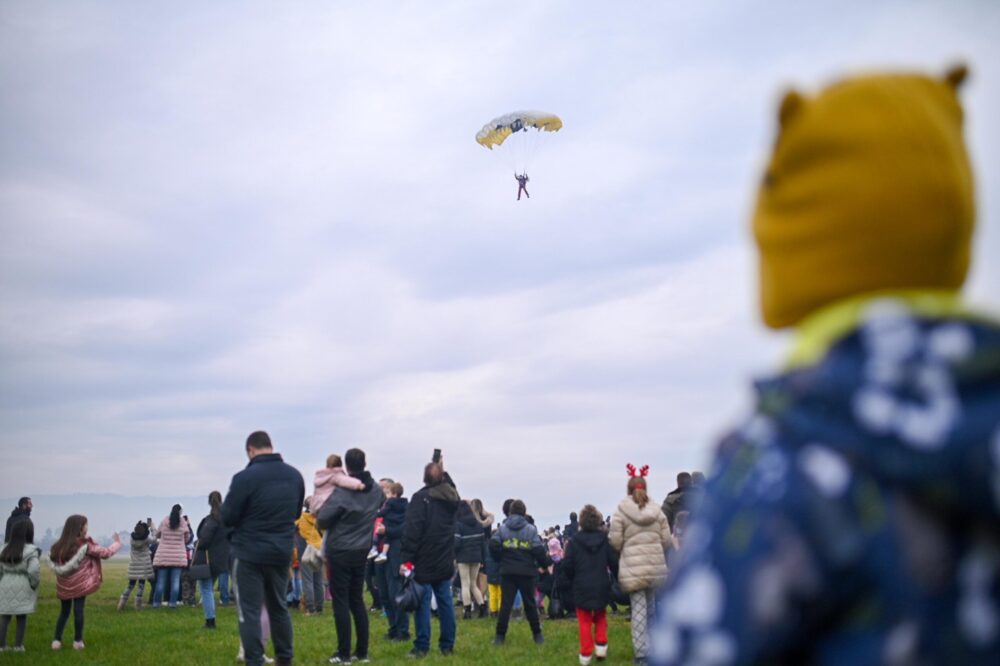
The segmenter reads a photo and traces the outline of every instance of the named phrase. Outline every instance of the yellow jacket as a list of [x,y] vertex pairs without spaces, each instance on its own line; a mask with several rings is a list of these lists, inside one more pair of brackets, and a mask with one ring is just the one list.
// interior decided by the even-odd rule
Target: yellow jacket
[[322,538],[316,527],[316,518],[314,514],[304,511],[296,522],[296,525],[300,534],[308,544],[318,549],[322,549]]

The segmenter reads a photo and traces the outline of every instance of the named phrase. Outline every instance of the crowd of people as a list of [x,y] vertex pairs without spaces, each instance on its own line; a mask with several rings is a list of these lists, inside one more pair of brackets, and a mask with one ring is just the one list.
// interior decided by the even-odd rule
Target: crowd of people
[[[968,70],[956,66],[943,77],[877,73],[843,80],[812,96],[790,91],[779,104],[778,137],[761,183],[753,224],[760,262],[761,314],[769,327],[797,329],[785,370],[757,383],[752,417],[720,443],[708,477],[684,473],[660,507],[648,497],[647,469],[630,467],[625,496],[608,519],[588,503],[564,529],[537,530],[522,499],[505,501],[499,526],[476,498],[463,498],[440,458],[425,465],[422,487],[407,500],[399,482],[370,475],[363,450],[331,457],[307,499],[303,477],[273,450],[267,433],[255,432],[246,441],[247,467],[236,475],[225,498],[214,492],[196,535],[178,504],[160,524],[136,524],[127,588],[119,606],[125,608],[133,587],[155,579],[152,603],[175,605],[198,580],[208,629],[214,627],[213,587],[220,584],[224,604],[230,575],[237,608],[243,659],[260,665],[268,630],[278,663],[289,664],[294,654],[288,592],[301,595],[306,613],[321,612],[329,588],[338,644],[329,662],[368,661],[370,628],[365,585],[374,592],[387,620],[387,639],[412,642],[411,657],[422,658],[431,650],[432,617],[437,615],[439,652],[452,654],[458,635],[453,590],[457,575],[463,619],[494,618],[496,648],[502,650],[516,610],[523,613],[536,644],[544,642],[541,608],[556,617],[576,612],[580,664],[608,657],[607,611],[628,604],[634,660],[658,664],[829,663],[862,664],[1000,664],[1000,324],[964,305],[960,293],[969,267],[975,218],[972,171],[962,134],[963,112],[958,95]],[[68,615],[74,615],[74,648],[83,649],[85,598],[100,586],[101,561],[120,549],[120,540],[103,547],[88,536],[86,517],[70,516],[50,554],[61,605],[52,647],[59,650]],[[35,609],[42,555],[32,542],[31,500],[23,497],[8,522],[0,563],[0,610],[5,648],[9,622],[16,618],[14,649],[22,650],[27,616]]]
[[[197,604],[193,590],[199,589],[206,630],[216,629],[216,589],[222,604],[237,603],[240,637],[239,660],[252,664],[274,661],[263,652],[269,638],[279,663],[291,662],[294,640],[289,608],[308,614],[322,613],[326,599],[332,602],[337,643],[330,664],[369,660],[371,611],[386,618],[386,641],[413,642],[409,655],[419,659],[431,651],[432,616],[438,620],[437,650],[451,655],[457,638],[457,603],[465,620],[493,620],[496,646],[504,645],[512,616],[524,616],[536,644],[545,643],[541,620],[547,606],[549,619],[578,617],[581,664],[608,656],[607,607],[630,606],[634,654],[641,661],[648,651],[647,617],[653,606],[652,594],[666,579],[668,554],[677,547],[677,537],[668,529],[667,504],[685,514],[696,486],[684,485],[685,497],[668,496],[661,510],[647,495],[645,473],[630,468],[626,497],[608,520],[591,504],[571,514],[567,526],[538,530],[522,499],[505,500],[500,523],[478,498],[462,498],[441,457],[425,466],[422,487],[407,500],[402,485],[390,478],[373,478],[360,448],[328,457],[326,466],[315,473],[313,493],[306,497],[303,477],[274,452],[266,432],[254,432],[245,443],[250,465],[234,477],[226,498],[215,490],[208,495],[208,513],[194,529],[182,505],[176,503],[158,525],[148,518],[137,522],[131,534],[126,586],[118,599],[118,611],[128,610],[134,592],[134,610]],[[106,547],[90,538],[86,516],[68,517],[48,556],[61,606],[51,647],[59,651],[71,613],[74,621],[73,649],[83,650],[86,599],[102,586],[101,563],[123,547],[119,535]],[[30,497],[22,499],[9,518],[0,563],[0,616],[3,620],[0,649],[7,649],[7,624],[17,618],[12,650],[23,652],[27,618],[35,610],[43,555],[34,544]]]

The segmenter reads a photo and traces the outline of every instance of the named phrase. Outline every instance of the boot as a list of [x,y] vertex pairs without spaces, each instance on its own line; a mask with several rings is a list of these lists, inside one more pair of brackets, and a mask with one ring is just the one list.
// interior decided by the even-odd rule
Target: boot
[[211,619],[206,619],[205,622],[204,629],[216,629],[216,622],[215,618],[209,618]]
[[120,597],[119,601],[117,605],[117,610],[120,611],[124,610],[128,600],[128,593],[123,593]]
[[478,612],[478,618],[483,619],[489,617],[489,611],[488,607],[485,603],[479,605]]
[[470,604],[469,606],[465,606],[465,608],[463,616],[463,620],[468,620],[472,619],[472,607]]
[[136,596],[135,601],[135,608],[138,612],[139,611],[143,608],[143,594],[142,596],[141,594]]

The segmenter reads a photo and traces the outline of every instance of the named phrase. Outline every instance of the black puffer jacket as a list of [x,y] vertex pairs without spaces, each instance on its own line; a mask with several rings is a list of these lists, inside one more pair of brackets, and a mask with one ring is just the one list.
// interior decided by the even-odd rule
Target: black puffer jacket
[[482,564],[485,560],[485,537],[482,524],[476,518],[468,504],[462,502],[459,506],[457,514],[455,541],[455,558],[459,563],[474,564]]
[[422,488],[412,496],[407,511],[402,541],[401,556],[403,562],[412,562],[414,566],[414,579],[420,583],[435,583],[453,578],[455,571],[454,548],[456,513],[461,500],[450,476],[446,473],[442,482]]
[[608,569],[617,577],[618,567],[618,555],[610,545],[606,532],[599,531],[579,531],[567,546],[565,556],[558,569],[558,586],[561,591],[570,593],[575,607],[587,610],[604,610],[610,602],[610,582]]
[[534,525],[530,524],[524,516],[514,514],[507,518],[490,540],[489,547],[492,556],[500,562],[500,575],[530,576],[539,574],[537,569],[547,567],[552,563]]
[[30,509],[24,509],[17,507],[12,512],[6,523],[5,532],[4,543],[9,542],[14,525],[22,521],[29,520],[31,511]]
[[220,522],[209,514],[198,524],[197,535],[198,539],[193,563],[197,564],[205,562],[206,554],[213,578],[229,571],[229,561],[230,551],[229,542],[226,537],[225,531]]
[[243,470],[234,476],[222,507],[223,524],[231,530],[230,544],[233,558],[258,564],[289,566],[291,559],[294,535],[297,531],[295,523],[300,514],[304,502],[305,486],[302,476],[295,468],[284,463],[280,454],[257,454]]

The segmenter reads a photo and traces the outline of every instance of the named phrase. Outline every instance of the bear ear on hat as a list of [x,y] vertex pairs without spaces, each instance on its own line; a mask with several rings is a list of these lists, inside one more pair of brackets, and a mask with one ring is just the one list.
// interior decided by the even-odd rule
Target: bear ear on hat
[[785,93],[779,106],[779,110],[778,115],[779,123],[782,128],[786,127],[793,118],[797,116],[805,105],[806,101],[805,97],[800,93],[794,90],[790,90]]
[[958,90],[968,76],[968,67],[963,63],[959,63],[949,68],[946,73],[944,79],[954,90]]

